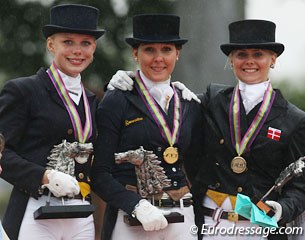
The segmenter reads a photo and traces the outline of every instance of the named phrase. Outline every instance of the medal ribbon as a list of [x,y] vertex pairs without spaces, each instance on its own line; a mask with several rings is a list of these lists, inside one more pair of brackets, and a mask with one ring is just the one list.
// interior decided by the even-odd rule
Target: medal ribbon
[[276,92],[272,88],[271,84],[269,83],[265,92],[262,103],[259,110],[248,129],[243,138],[241,140],[240,113],[240,93],[237,85],[234,89],[230,103],[230,110],[229,115],[230,125],[231,139],[233,146],[236,150],[238,156],[242,155],[246,149],[249,150],[251,145],[258,134],[260,130],[268,116],[272,105],[275,98]]
[[172,133],[165,119],[156,102],[152,96],[149,92],[140,76],[139,72],[137,72],[137,75],[135,79],[136,82],[135,87],[144,103],[157,124],[160,130],[162,136],[165,140],[169,142],[170,146],[173,146],[176,142],[179,137],[180,130],[182,121],[181,121],[180,117],[182,114],[180,102],[179,98],[177,94],[174,86],[172,86],[173,88],[174,96],[173,94],[174,100],[174,112],[173,125],[173,129]]
[[92,123],[90,107],[88,101],[83,85],[81,83],[84,104],[86,121],[83,129],[82,124],[77,110],[74,104],[72,99],[71,99],[65,86],[57,70],[57,68],[54,62],[53,62],[49,69],[48,68],[47,72],[57,92],[66,108],[68,112],[73,126],[75,139],[79,141],[81,143],[85,143],[87,139],[91,138],[92,132]]

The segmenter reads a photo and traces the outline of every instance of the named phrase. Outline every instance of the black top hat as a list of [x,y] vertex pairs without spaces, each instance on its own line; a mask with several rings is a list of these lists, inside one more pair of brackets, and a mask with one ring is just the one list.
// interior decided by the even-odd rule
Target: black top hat
[[46,39],[50,36],[55,33],[61,32],[78,33],[82,34],[91,35],[97,39],[103,35],[105,31],[97,28],[99,14],[99,10],[97,8],[90,6],[75,4],[65,4],[61,5],[58,5],[51,8],[50,15],[50,24],[45,25],[42,30]]
[[273,22],[269,21],[261,20],[244,20],[240,21],[234,22],[229,25],[230,40],[230,44],[222,44],[220,47],[223,52],[228,56],[232,50],[238,49],[251,48],[266,49],[271,50],[277,54],[277,56],[280,56],[284,50],[284,45],[280,43],[275,42],[275,30],[276,26]]
[[180,18],[176,15],[162,14],[142,14],[133,16],[133,38],[126,38],[126,42],[132,46],[135,46],[141,43],[173,43],[178,45],[182,45],[186,43],[188,39],[181,39],[179,35]]

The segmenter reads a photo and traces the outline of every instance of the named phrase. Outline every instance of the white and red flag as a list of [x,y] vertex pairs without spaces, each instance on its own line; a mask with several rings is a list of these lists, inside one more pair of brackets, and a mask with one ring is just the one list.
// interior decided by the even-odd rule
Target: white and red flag
[[268,130],[267,137],[274,140],[279,141],[280,139],[281,134],[281,130],[275,128],[269,127]]

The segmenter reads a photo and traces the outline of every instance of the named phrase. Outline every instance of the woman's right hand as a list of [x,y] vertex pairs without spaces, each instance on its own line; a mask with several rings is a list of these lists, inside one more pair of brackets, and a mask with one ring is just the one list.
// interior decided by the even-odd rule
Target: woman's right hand
[[169,213],[166,212],[159,209],[154,206],[146,200],[142,199],[143,200],[140,200],[134,211],[134,213],[136,217],[141,223],[145,231],[157,231],[166,228],[168,224],[167,219],[163,216]]
[[[79,194],[80,190],[77,180],[73,177],[65,173],[54,170],[49,171],[48,169],[45,173],[46,177],[47,177],[47,183],[42,184],[42,188],[48,188],[52,193],[55,197],[61,197],[65,196],[72,197]],[[44,178],[45,176],[44,176],[42,181],[45,182]]]
[[130,71],[128,71],[118,70],[115,75],[112,76],[112,78],[108,84],[107,89],[110,90],[114,90],[115,88],[119,89],[123,91],[131,91],[133,88],[133,82],[132,78],[136,76],[135,75],[134,72]]

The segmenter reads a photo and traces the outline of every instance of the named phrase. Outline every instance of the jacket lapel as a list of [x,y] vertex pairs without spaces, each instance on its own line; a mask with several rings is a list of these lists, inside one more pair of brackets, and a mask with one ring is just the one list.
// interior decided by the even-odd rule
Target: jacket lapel
[[267,124],[269,123],[280,116],[281,115],[286,112],[285,110],[287,107],[287,102],[283,97],[280,91],[278,90],[276,90],[276,96],[270,112],[265,122],[265,124]]
[[[218,124],[215,127],[214,131],[220,132],[219,137],[224,139],[224,142],[227,146],[229,150],[235,154],[236,153],[235,148],[232,148],[231,131],[230,133],[229,116],[230,102],[232,94],[232,90],[231,92],[224,91],[219,94],[220,101],[219,99],[220,106],[216,107],[221,109],[215,111],[214,109],[211,109],[212,112],[215,112],[213,120]],[[215,108],[215,105],[210,107]],[[213,124],[213,121],[212,122],[209,124]]]
[[[276,93],[277,94],[271,109],[269,114],[264,124],[265,128],[272,127],[274,127],[275,121],[281,121],[281,117],[280,116],[286,113],[287,103],[287,102],[283,97],[280,91],[278,89]],[[266,145],[267,144],[269,144],[268,141],[257,141],[255,145],[252,146],[253,151],[254,150],[262,147]]]
[[53,84],[46,71],[46,69],[40,69],[38,73],[36,73],[42,77],[40,79],[42,80],[44,85],[45,85],[46,89],[49,94],[51,100],[61,107],[65,109],[66,109],[65,106],[57,92],[56,89]]
[[[138,109],[142,112],[150,119],[155,122],[154,118],[153,117],[149,111],[147,107],[135,89],[130,92],[126,93],[126,98]],[[183,124],[183,120],[187,117],[189,109],[189,107],[187,103],[186,105],[186,100],[181,99],[181,95],[180,91],[177,91],[181,104],[182,112],[182,122]],[[170,113],[172,111],[173,105],[173,98],[172,98],[170,103],[168,112]],[[168,118],[168,116],[164,116],[165,119],[171,121],[168,126],[172,126],[172,118]],[[162,109],[161,112],[163,113]]]
[[142,112],[150,119],[153,121],[154,121],[154,119],[150,113],[147,107],[144,103],[140,96],[138,94],[136,90],[135,89],[130,92],[126,92],[126,95],[125,95],[128,100],[129,101],[138,109]]

